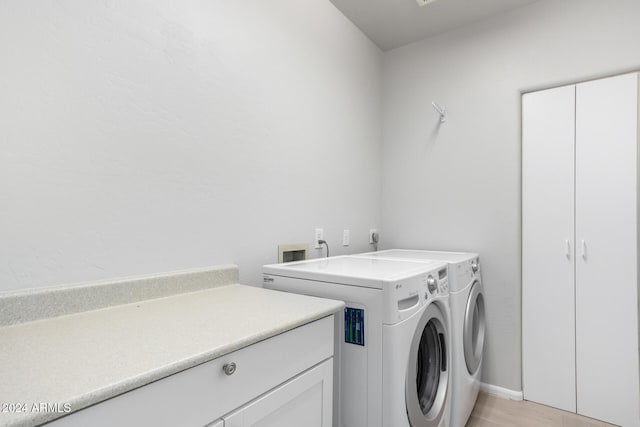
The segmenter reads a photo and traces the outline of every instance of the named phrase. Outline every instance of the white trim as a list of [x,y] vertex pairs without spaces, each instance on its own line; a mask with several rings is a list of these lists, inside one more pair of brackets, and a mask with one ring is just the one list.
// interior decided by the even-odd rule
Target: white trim
[[519,401],[523,400],[523,392],[509,389],[498,386],[485,383],[480,383],[480,391],[493,395],[500,397],[509,399]]

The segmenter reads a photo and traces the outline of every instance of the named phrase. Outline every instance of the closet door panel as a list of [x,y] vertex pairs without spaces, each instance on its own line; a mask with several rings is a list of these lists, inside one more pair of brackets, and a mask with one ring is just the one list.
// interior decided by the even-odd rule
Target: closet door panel
[[638,75],[631,74],[586,83],[578,85],[576,93],[576,242],[578,251],[576,255],[576,351],[577,407],[578,413],[624,426],[640,426],[638,369],[637,190]]
[[523,123],[522,148],[523,170],[522,230],[523,248],[523,387],[525,399],[573,412],[576,410],[575,389],[574,263],[574,172],[575,86],[569,86],[522,95]]

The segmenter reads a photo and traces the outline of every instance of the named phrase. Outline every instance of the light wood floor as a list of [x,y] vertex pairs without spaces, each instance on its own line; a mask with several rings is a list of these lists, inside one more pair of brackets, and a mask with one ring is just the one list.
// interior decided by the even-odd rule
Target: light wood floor
[[603,427],[612,425],[546,406],[526,401],[516,401],[500,398],[484,393],[480,393],[473,411],[466,427],[533,427],[542,426],[565,427]]

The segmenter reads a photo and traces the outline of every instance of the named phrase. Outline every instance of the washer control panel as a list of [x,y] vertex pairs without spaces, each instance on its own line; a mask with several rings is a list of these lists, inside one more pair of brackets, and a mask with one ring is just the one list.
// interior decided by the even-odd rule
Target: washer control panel
[[413,276],[404,277],[400,279],[385,281],[383,288],[383,299],[385,308],[384,321],[385,324],[394,324],[409,317],[421,309],[425,304],[429,300],[434,296],[448,294],[448,275],[447,264],[443,263],[415,273]]
[[425,294],[425,299],[429,299],[431,295],[432,296],[444,295],[448,294],[449,290],[448,275],[448,268],[445,266],[423,277],[423,284],[426,291]]
[[437,279],[432,276],[433,275],[428,275],[426,281],[429,292],[432,294],[438,290],[438,284]]

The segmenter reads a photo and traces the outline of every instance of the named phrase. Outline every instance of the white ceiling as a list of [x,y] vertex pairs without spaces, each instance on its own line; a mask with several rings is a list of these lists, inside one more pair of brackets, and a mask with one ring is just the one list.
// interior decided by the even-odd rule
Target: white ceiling
[[471,22],[534,2],[539,0],[440,0],[422,7],[417,5],[416,0],[331,0],[333,4],[383,50],[389,50]]

